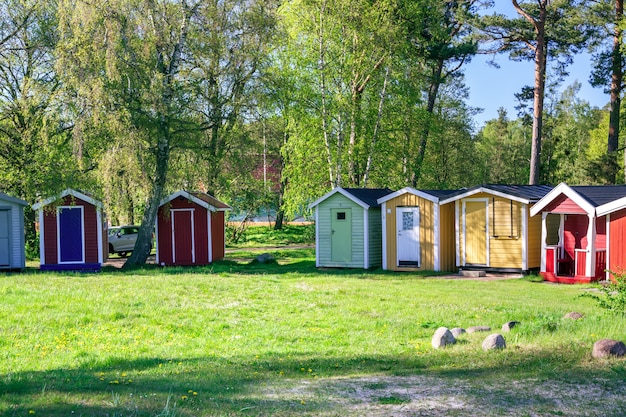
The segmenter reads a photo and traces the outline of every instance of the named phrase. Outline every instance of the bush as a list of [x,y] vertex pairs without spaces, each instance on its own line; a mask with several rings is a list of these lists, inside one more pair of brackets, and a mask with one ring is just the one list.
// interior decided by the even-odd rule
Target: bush
[[599,306],[616,314],[625,315],[626,313],[626,274],[623,272],[620,274],[613,273],[614,279],[607,284],[600,287],[600,295],[592,293],[586,293],[581,296],[592,298],[597,301]]

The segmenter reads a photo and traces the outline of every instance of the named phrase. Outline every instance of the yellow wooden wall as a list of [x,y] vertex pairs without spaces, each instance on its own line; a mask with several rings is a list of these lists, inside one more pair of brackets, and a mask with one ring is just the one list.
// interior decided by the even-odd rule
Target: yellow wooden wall
[[536,269],[541,267],[541,245],[542,223],[542,218],[541,213],[531,217],[529,212],[532,205],[528,205],[528,212],[528,269]]
[[[515,223],[514,230],[514,236],[510,237],[510,199],[495,196],[485,193],[479,193],[465,199],[459,200],[459,246],[460,260],[462,265],[464,259],[463,224],[463,201],[478,199],[487,199],[488,220],[489,234],[487,237],[489,242],[489,267],[496,268],[522,268],[522,253],[523,243],[522,228],[521,203],[513,202],[514,214],[513,218]],[[494,236],[494,231],[498,233],[498,237]],[[494,201],[495,203],[495,221],[494,218]],[[533,268],[530,264],[530,258],[529,257],[529,267]],[[539,226],[539,234],[542,233]],[[527,216],[529,216],[527,207]]]
[[[387,269],[398,271],[413,271],[417,268],[397,267],[397,249],[396,208],[404,206],[409,207],[419,207],[420,215],[420,253],[421,264],[419,270],[434,270],[435,264],[435,237],[434,233],[435,219],[435,203],[410,193],[405,193],[386,202],[385,218],[386,224],[386,243]],[[440,210],[440,230],[441,234],[440,245],[440,271],[455,271],[454,210],[454,204],[449,204]]]

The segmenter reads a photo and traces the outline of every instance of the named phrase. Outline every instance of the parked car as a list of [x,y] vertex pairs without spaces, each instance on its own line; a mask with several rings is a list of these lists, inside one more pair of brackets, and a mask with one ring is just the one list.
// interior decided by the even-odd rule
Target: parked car
[[117,254],[123,257],[127,256],[129,252],[133,251],[137,239],[139,228],[139,226],[130,225],[128,226],[110,227],[108,232],[109,250],[109,254]]

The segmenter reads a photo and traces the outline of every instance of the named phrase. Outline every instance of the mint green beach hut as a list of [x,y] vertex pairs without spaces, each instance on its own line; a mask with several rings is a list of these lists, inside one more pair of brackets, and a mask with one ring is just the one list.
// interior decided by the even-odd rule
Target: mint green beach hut
[[381,266],[382,262],[382,227],[380,206],[376,200],[393,192],[387,189],[341,188],[337,187],[308,206],[315,209],[316,239],[316,267],[362,268],[366,269]]

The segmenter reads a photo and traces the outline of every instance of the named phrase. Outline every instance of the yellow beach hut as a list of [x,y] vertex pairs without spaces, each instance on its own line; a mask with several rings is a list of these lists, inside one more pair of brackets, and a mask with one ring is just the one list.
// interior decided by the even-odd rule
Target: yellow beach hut
[[530,208],[552,190],[553,186],[541,185],[481,185],[463,191],[440,201],[440,204],[454,203],[455,226],[456,266],[463,270],[477,270],[511,272],[526,272],[533,269],[539,269],[541,265],[541,221],[536,217],[530,217]]
[[397,271],[413,271],[417,270],[434,271],[455,271],[455,231],[454,204],[440,205],[441,199],[448,198],[459,192],[451,190],[418,190],[407,187],[378,199],[381,208],[383,235],[383,269]]

